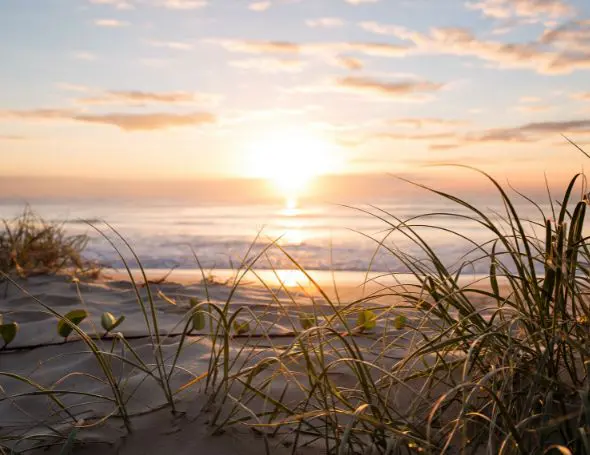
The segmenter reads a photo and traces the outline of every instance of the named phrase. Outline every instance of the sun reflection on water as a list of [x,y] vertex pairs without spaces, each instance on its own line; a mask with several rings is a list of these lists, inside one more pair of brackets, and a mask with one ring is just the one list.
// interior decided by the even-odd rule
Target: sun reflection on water
[[276,272],[279,280],[282,285],[286,287],[306,287],[310,286],[310,280],[302,271],[298,270],[277,270]]

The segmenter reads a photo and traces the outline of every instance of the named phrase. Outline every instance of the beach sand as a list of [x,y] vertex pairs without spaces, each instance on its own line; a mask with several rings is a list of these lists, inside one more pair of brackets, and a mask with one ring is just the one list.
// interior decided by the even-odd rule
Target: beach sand
[[[94,282],[76,282],[65,276],[31,278],[17,282],[26,292],[7,282],[0,284],[0,305],[6,321],[18,321],[20,328],[18,336],[0,356],[0,381],[3,391],[0,407],[0,434],[6,446],[22,450],[52,442],[51,436],[60,435],[50,453],[59,453],[64,444],[63,435],[75,435],[77,442],[74,453],[94,454],[103,453],[137,454],[164,453],[186,454],[203,453],[229,454],[292,453],[293,434],[286,425],[274,434],[275,427],[256,426],[256,419],[233,425],[218,425],[224,421],[249,415],[242,405],[260,412],[271,407],[267,401],[254,398],[235,380],[228,391],[231,396],[224,401],[221,395],[215,404],[209,403],[210,393],[205,386],[212,345],[211,337],[196,335],[186,339],[170,382],[171,391],[176,392],[177,414],[172,414],[162,388],[142,371],[109,356],[112,370],[125,396],[127,411],[131,416],[133,432],[128,434],[112,400],[113,394],[95,357],[74,332],[66,344],[56,331],[57,318],[42,307],[39,302],[46,304],[62,315],[74,309],[86,309],[90,316],[79,325],[88,334],[100,339],[104,332],[100,325],[101,314],[107,311],[127,318],[115,331],[121,332],[145,363],[153,366],[154,351],[133,286],[124,275],[115,274]],[[223,309],[228,304],[229,315],[241,310],[238,321],[249,322],[249,332],[232,338],[229,353],[235,372],[258,364],[261,360],[281,357],[301,329],[299,314],[316,312],[322,321],[334,315],[334,309],[311,283],[285,291],[273,286],[268,288],[251,281],[232,290],[231,283],[203,285],[190,277],[172,276],[168,282],[149,285],[156,304],[163,356],[168,367],[172,363],[190,307],[189,298],[207,300]],[[383,308],[385,317],[380,317],[375,330],[353,337],[366,352],[366,360],[388,369],[412,350],[418,341],[414,332],[394,327],[395,318],[403,314],[411,324],[418,323],[415,310],[400,308],[401,300],[393,296],[375,297],[381,286],[375,283],[365,287],[351,281],[338,284],[338,302],[335,291],[326,283],[326,293],[336,307],[344,308],[362,297],[369,297],[362,303],[353,304]],[[273,366],[255,377],[259,382],[273,374],[273,380],[266,390],[283,403],[298,403],[305,397],[301,390],[307,386],[305,361],[296,355],[281,360],[288,366],[288,374]],[[414,389],[400,386],[392,389],[392,399],[399,403],[401,414],[432,403],[436,397],[424,394],[416,384]],[[331,379],[341,387],[353,387],[357,382],[349,364],[337,363],[329,372]],[[136,362],[129,348],[109,338],[95,341],[101,349]],[[70,392],[57,395],[68,411],[61,410],[45,393],[30,394],[36,387],[17,379],[14,374],[28,378],[46,389]],[[324,453],[323,441],[314,441],[312,437],[305,446],[300,443],[296,453]],[[335,340],[326,356],[338,359],[335,353],[343,347]],[[140,286],[140,299],[147,300],[147,287]],[[356,323],[354,311],[348,318],[353,327]]]

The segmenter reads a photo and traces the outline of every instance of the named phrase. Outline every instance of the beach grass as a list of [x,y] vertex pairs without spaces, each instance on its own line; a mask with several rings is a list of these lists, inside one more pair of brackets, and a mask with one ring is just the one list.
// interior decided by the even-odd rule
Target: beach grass
[[11,220],[2,220],[0,230],[0,269],[4,274],[22,277],[44,274],[53,274],[66,271],[93,276],[97,276],[100,271],[98,264],[84,259],[82,253],[86,246],[89,239],[87,235],[67,235],[65,228],[61,223],[47,221],[34,213],[28,205],[19,216]]
[[[196,391],[206,398],[207,421],[213,435],[237,426],[247,428],[263,440],[266,453],[277,443],[294,455],[304,448],[332,454],[471,454],[590,453],[590,252],[584,227],[587,204],[585,176],[575,175],[557,202],[547,189],[550,214],[524,195],[506,188],[488,174],[475,170],[491,183],[505,210],[494,213],[451,194],[408,181],[462,209],[404,219],[373,206],[362,211],[383,221],[384,235],[371,236],[376,252],[385,251],[414,276],[405,282],[393,275],[395,285],[385,285],[361,298],[345,302],[325,291],[279,242],[269,242],[261,249],[251,248],[242,259],[233,279],[218,286],[201,267],[205,299],[187,296],[175,331],[164,333],[160,330],[158,299],[178,306],[181,301],[152,288],[145,271],[141,269],[142,283],[136,280],[126,257],[142,265],[129,243],[110,225],[94,227],[119,254],[127,270],[143,318],[150,355],[141,352],[122,331],[115,333],[89,333],[30,293],[15,270],[55,272],[80,263],[85,240],[67,238],[62,230],[42,224],[30,211],[0,237],[2,256],[2,276],[64,325],[83,343],[99,365],[101,374],[93,379],[109,385],[109,395],[64,388],[1,371],[0,375],[28,384],[29,391],[0,396],[0,401],[14,401],[37,396],[51,400],[58,410],[49,422],[35,422],[35,431],[0,436],[5,454],[54,445],[75,454],[78,435],[111,419],[121,419],[130,435],[134,430],[134,414],[128,407],[137,389],[128,385],[122,372],[125,368],[141,373],[161,389],[163,406],[178,416],[178,405]],[[300,309],[296,293],[284,285],[277,289],[259,279],[273,302],[262,310],[231,306],[247,274],[254,274],[271,249],[278,249],[313,285],[319,304]],[[423,234],[425,229],[444,232],[471,243],[471,254],[450,265],[445,263]],[[464,234],[436,225],[436,216],[469,218],[490,234],[486,243],[476,243]],[[64,402],[70,394],[108,403],[111,411],[90,422],[80,420],[75,407]],[[206,370],[188,371],[180,360],[187,345],[206,341],[209,351]],[[523,219],[519,214],[514,198],[524,198],[538,210],[538,219]],[[279,312],[288,323],[288,332],[277,338],[266,316]],[[388,240],[391,236],[403,236],[414,244],[419,254],[398,250]],[[489,274],[469,280],[464,278],[475,264],[486,264]],[[225,301],[211,298],[213,285],[227,289]],[[168,349],[172,338],[178,339],[172,350]]]

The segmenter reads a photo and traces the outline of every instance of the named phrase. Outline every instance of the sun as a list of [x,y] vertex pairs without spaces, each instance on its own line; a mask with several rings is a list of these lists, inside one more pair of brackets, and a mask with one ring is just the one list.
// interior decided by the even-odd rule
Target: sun
[[339,154],[336,148],[329,142],[308,132],[299,130],[285,130],[271,133],[252,143],[248,150],[249,174],[254,177],[270,179],[285,198],[296,198],[306,187],[313,178],[320,175],[337,171],[340,166]]

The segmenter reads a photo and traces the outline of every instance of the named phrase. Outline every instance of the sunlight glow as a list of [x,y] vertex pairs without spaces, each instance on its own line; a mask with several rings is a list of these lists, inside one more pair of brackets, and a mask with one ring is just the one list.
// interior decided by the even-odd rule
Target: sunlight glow
[[340,160],[335,146],[327,141],[308,132],[299,130],[283,130],[269,135],[254,143],[248,149],[250,166],[249,174],[254,177],[265,178],[271,180],[281,194],[285,196],[292,206],[296,204],[297,196],[301,194],[310,180],[317,176],[328,173],[337,172],[341,166]]

